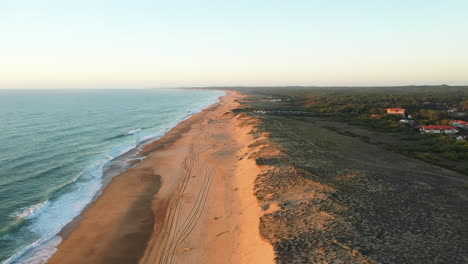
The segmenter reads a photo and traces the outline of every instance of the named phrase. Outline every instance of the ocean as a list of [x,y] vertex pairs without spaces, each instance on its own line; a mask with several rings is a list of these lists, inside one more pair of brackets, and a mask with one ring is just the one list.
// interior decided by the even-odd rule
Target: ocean
[[53,254],[61,239],[58,233],[87,207],[102,188],[106,169],[122,158],[117,158],[151,140],[158,138],[187,117],[216,102],[223,93],[219,91],[185,90],[180,89],[148,90],[34,90],[24,91],[0,90],[0,263],[43,263]]

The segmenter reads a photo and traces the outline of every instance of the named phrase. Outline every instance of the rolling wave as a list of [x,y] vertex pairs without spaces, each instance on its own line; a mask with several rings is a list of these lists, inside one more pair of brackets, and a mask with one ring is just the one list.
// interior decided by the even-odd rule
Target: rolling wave
[[23,209],[15,214],[16,218],[21,219],[29,219],[34,218],[35,214],[36,215],[45,207],[50,203],[49,200],[46,200],[46,201],[35,204],[31,206],[29,206]]
[[136,128],[138,129],[134,129],[129,131],[124,135],[132,135],[137,133],[138,132],[142,131],[142,128]]
[[137,134],[139,132],[143,131],[144,128],[136,128],[138,129],[129,130],[128,132],[120,134],[106,138],[103,140],[109,141],[115,139],[120,138]]

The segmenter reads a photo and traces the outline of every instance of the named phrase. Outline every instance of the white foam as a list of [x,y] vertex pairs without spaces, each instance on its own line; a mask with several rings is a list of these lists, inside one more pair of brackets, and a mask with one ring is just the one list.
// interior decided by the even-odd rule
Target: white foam
[[[59,236],[55,236],[55,237],[47,241],[39,243],[39,241],[37,241],[31,245],[30,250],[23,254],[21,258],[17,259],[14,263],[19,264],[41,264],[46,262],[57,250],[57,246],[62,242],[62,238]],[[11,261],[14,256],[8,260],[3,263],[7,263],[10,259]],[[31,249],[34,245],[37,248]]]
[[[52,255],[54,251],[46,246],[55,248],[54,243],[49,244],[50,241],[56,241],[57,234],[70,222],[83,211],[100,189],[102,184],[101,181],[103,173],[103,167],[110,159],[102,159],[101,162],[90,168],[86,169],[79,179],[74,179],[73,188],[70,192],[62,194],[51,202],[50,200],[43,203],[26,208],[21,214],[28,218],[33,220],[28,229],[37,235],[39,239],[20,250],[16,254],[5,261],[4,264],[19,263],[43,263]],[[30,258],[32,253],[37,253],[34,258],[34,262]]]
[[45,201],[40,203],[24,208],[19,212],[18,212],[15,214],[16,218],[21,219],[29,219],[34,218],[34,216],[38,214],[44,207],[49,206],[47,205],[51,203],[47,200]]

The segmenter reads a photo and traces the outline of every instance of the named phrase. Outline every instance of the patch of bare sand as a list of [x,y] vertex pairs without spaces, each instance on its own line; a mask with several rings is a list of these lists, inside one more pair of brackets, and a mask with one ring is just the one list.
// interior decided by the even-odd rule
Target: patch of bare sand
[[240,159],[253,139],[248,125],[241,126],[236,116],[225,113],[237,105],[234,101],[238,94],[225,98],[215,111],[207,112],[203,122],[198,122],[174,144],[165,150],[156,152],[152,157],[160,162],[167,160],[168,163],[183,164],[181,172],[166,171],[167,165],[158,167],[156,171],[171,182],[165,182],[163,190],[155,196],[156,204],[166,200],[169,208],[164,215],[159,215],[160,221],[156,222],[153,236],[140,263],[273,263],[274,255],[271,245],[261,239],[258,229],[262,212],[253,194],[253,186],[255,178],[259,172],[254,160]]

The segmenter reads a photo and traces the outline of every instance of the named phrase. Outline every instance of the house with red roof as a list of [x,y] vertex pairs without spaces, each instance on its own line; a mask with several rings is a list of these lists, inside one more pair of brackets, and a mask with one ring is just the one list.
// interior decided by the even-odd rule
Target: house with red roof
[[459,128],[466,129],[468,130],[468,121],[458,120],[451,120],[452,124],[457,127]]
[[401,115],[405,116],[406,114],[406,109],[398,107],[394,108],[387,108],[387,114],[397,115]]
[[452,126],[442,125],[430,125],[426,126],[420,126],[419,128],[422,133],[439,134],[454,134],[459,132],[457,128]]

